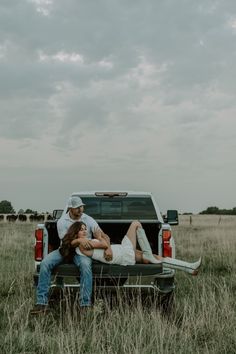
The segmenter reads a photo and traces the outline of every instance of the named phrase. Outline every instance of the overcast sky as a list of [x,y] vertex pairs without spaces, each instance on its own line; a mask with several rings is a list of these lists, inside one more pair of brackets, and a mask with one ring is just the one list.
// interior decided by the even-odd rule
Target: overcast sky
[[176,208],[181,212],[199,212],[209,206],[231,208],[236,206],[235,182],[236,178],[236,0],[16,0],[0,0],[0,200],[8,199],[16,210],[30,208],[41,212],[63,207],[69,195],[73,192],[87,190],[135,190],[153,192],[163,212],[168,208]]

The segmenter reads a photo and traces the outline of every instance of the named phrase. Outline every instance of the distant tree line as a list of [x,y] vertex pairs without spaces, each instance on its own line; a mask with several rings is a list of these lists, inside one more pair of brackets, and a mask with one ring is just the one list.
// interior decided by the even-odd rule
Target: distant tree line
[[219,208],[215,206],[210,206],[212,207],[209,207],[205,210],[199,213],[200,214],[209,214],[213,215],[211,214],[218,215],[236,215],[236,207],[235,207],[231,209],[219,209]]
[[[231,209],[219,209],[219,208],[215,206],[211,206],[204,210],[202,211],[198,214],[225,215],[236,215],[236,207],[235,207]],[[3,201],[0,201],[0,214],[14,214],[16,213],[10,201],[5,200],[1,200]],[[26,210],[20,209],[18,212],[18,214],[38,214],[38,212],[34,210],[27,208]],[[183,213],[183,215],[190,215],[193,213]]]
[[[16,213],[10,201],[6,200],[2,200],[1,202],[0,200],[0,214],[14,214]],[[18,214],[38,214],[38,212],[28,208],[26,210],[20,209],[18,212]]]
[[6,200],[2,200],[0,203],[0,213],[4,214],[15,213],[15,211],[11,203],[12,202],[10,202]]

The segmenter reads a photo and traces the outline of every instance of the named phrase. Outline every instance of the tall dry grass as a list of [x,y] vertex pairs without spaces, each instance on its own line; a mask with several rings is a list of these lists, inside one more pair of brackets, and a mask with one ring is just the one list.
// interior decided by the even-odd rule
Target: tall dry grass
[[188,216],[181,216],[180,225],[173,228],[175,236],[178,257],[188,260],[196,260],[201,253],[203,257],[203,265],[198,276],[192,277],[179,271],[176,275],[176,283],[175,306],[170,317],[162,315],[154,302],[152,306],[143,306],[139,297],[132,305],[122,297],[116,306],[110,307],[107,302],[97,297],[93,310],[81,316],[76,299],[68,294],[54,305],[49,315],[35,318],[29,317],[29,311],[34,303],[34,291],[32,279],[34,266],[33,257],[33,224],[0,224],[0,272],[0,353],[55,353],[59,354],[98,353],[190,353],[235,353],[236,343],[235,333],[236,323],[236,306],[235,301],[236,279],[235,271],[236,231],[236,218],[224,216],[219,222],[219,217],[193,216],[191,225]]

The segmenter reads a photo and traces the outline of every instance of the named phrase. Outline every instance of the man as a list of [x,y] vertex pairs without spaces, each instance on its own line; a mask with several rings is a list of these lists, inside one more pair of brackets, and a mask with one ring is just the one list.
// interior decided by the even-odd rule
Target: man
[[[69,228],[75,221],[82,221],[86,224],[88,232],[88,239],[91,239],[93,235],[96,238],[105,237],[97,222],[90,216],[84,213],[84,204],[79,196],[73,196],[69,198],[67,212],[62,214],[61,218],[57,221],[57,228],[60,239],[63,239]],[[47,312],[48,308],[48,297],[51,280],[52,269],[63,261],[63,258],[58,248],[47,255],[42,261],[40,267],[40,271],[36,295],[37,299],[36,304],[30,313],[33,315]],[[91,306],[92,284],[92,261],[90,257],[82,256],[76,252],[73,258],[74,264],[80,268],[80,307],[87,307]],[[110,247],[105,252],[105,256],[107,259],[111,259],[112,255]],[[88,240],[84,240],[83,248],[90,249],[91,247]]]

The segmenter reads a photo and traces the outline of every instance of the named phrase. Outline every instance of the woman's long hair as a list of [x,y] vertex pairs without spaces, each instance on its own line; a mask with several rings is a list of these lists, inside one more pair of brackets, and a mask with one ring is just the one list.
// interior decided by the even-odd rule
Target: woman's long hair
[[75,254],[75,247],[72,246],[71,243],[74,240],[78,237],[78,231],[80,231],[82,227],[82,226],[86,226],[86,224],[80,221],[76,221],[70,226],[66,234],[62,240],[62,243],[59,249],[59,250],[61,254],[65,259],[67,261],[72,261]]

